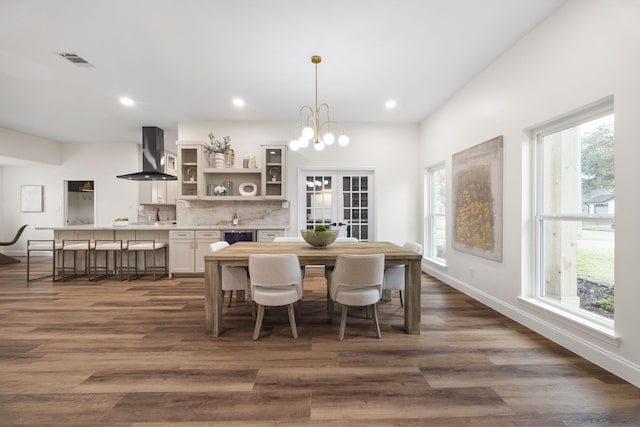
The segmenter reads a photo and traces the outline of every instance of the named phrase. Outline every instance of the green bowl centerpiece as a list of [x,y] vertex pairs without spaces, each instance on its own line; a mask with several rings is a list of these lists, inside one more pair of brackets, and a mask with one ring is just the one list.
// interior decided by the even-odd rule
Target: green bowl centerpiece
[[301,230],[301,234],[304,240],[310,245],[317,248],[320,248],[328,246],[334,242],[338,236],[339,230],[328,230],[325,226],[321,225],[317,225],[313,230]]

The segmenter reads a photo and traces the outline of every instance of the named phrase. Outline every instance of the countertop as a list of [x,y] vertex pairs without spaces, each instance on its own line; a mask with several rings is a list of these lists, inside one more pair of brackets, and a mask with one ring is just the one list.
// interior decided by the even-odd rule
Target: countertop
[[130,223],[126,226],[115,226],[112,224],[101,225],[99,224],[60,226],[40,227],[36,227],[36,230],[52,230],[56,231],[67,230],[77,231],[112,230],[165,230],[169,231],[174,230],[261,230],[285,230],[289,228],[288,226],[276,225],[248,225],[242,224],[238,226],[226,225],[183,225],[161,222],[159,223]]

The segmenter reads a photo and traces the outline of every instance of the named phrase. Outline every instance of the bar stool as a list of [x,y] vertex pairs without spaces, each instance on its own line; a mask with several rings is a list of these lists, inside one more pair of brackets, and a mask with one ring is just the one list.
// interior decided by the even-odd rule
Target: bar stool
[[[52,277],[52,281],[56,281],[56,261],[57,253],[62,247],[62,243],[57,243],[53,240],[28,240],[27,247],[27,282],[48,277]],[[31,252],[35,251],[40,252],[51,252],[53,257],[52,266],[52,274],[39,277],[32,279],[30,277],[30,264]]]
[[[152,275],[154,281],[164,276],[168,275],[168,259],[167,242],[157,242],[154,240],[128,240],[126,249],[127,251],[127,280],[130,281],[142,276],[148,274],[146,257],[147,253],[151,253],[153,264],[153,268]],[[161,275],[157,276],[158,267],[156,264],[156,251],[163,249],[164,253],[164,268]],[[138,273],[138,253],[142,253],[144,257],[144,273]],[[131,276],[129,252],[134,252],[134,269],[135,273],[133,277]]]
[[109,266],[109,254],[113,252],[113,275],[117,274],[118,265],[117,261],[117,257],[119,254],[120,262],[120,281],[123,281],[123,253],[124,249],[122,240],[95,240],[95,245],[93,253],[93,267],[94,279],[95,281],[99,280],[97,273],[98,269],[98,256],[99,252],[104,252],[105,258],[104,274],[99,278],[101,279],[108,276]]
[[83,275],[86,275],[90,281],[91,279],[90,275],[91,253],[95,246],[96,245],[89,240],[63,240],[61,249],[62,253],[62,265],[61,280],[65,282],[65,264],[66,252],[73,252],[73,276],[67,278],[69,279],[81,276],[77,272],[77,253],[79,252],[84,253],[85,263],[85,271]]

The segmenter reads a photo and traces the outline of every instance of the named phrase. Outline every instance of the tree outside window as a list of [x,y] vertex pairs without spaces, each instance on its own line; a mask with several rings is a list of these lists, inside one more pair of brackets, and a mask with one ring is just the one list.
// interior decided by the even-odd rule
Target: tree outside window
[[613,318],[614,308],[614,218],[615,213],[614,136],[614,115],[610,113],[593,119],[583,120],[559,130],[538,133],[540,167],[537,222],[538,226],[538,244],[540,256],[538,264],[539,278],[539,297],[569,310],[585,313],[607,319]]

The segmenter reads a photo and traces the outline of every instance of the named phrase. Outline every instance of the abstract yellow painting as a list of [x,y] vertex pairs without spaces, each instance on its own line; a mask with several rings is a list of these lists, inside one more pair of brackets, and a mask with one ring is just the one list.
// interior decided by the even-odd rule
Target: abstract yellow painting
[[454,154],[452,161],[454,222],[453,229],[453,249],[496,261],[502,262],[502,199],[503,137],[499,136],[492,139],[462,151]]

